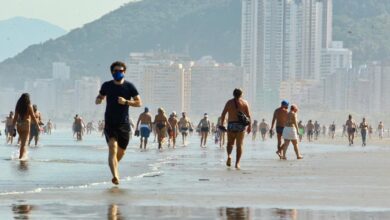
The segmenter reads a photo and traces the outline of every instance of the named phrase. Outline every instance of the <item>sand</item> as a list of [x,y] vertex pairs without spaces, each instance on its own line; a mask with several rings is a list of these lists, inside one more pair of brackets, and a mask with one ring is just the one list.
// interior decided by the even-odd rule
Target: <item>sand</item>
[[[118,211],[131,219],[154,218],[179,219],[191,218],[200,219],[256,219],[263,217],[270,219],[390,219],[390,176],[388,170],[390,166],[390,147],[369,145],[365,148],[309,143],[302,143],[301,148],[304,160],[295,160],[291,145],[287,161],[279,161],[274,151],[274,141],[253,144],[247,141],[240,170],[225,167],[226,152],[211,144],[204,150],[200,149],[196,142],[189,146],[162,152],[161,157],[165,158],[152,174],[122,182],[119,187],[112,187],[109,183],[84,188],[44,190],[40,192],[1,196],[0,212],[11,216],[26,215],[42,219],[54,217],[106,218],[111,219],[112,215],[118,217]],[[17,213],[21,205],[22,214]],[[23,214],[24,209],[31,210]]]

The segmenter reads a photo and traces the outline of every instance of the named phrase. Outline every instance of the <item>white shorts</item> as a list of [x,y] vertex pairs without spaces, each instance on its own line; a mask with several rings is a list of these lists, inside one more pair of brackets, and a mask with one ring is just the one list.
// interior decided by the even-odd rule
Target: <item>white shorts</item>
[[282,133],[283,139],[288,140],[298,140],[298,135],[295,127],[285,127],[283,131],[283,135]]

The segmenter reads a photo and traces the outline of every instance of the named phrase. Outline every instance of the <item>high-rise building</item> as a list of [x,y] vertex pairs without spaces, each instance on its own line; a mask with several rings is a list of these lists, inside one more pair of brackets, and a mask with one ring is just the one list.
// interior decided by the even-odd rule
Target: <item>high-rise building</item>
[[324,77],[333,74],[338,69],[351,69],[352,67],[352,51],[348,49],[343,47],[343,43],[338,41],[333,41],[329,48],[325,48],[322,50],[321,71],[321,77]]
[[52,65],[52,71],[53,77],[54,79],[69,80],[70,78],[70,68],[66,63],[60,62],[54,62]]
[[132,81],[138,89],[142,97],[144,105],[148,107],[153,111],[157,110],[157,108],[162,107],[169,112],[174,111],[180,112],[189,110],[189,97],[190,99],[189,83],[191,79],[189,69],[189,58],[185,56],[165,53],[159,53],[132,53],[128,62],[128,73]]
[[[216,116],[220,115],[227,100],[232,98],[233,90],[236,88],[242,88],[244,83],[243,78],[243,71],[241,67],[230,64],[222,64],[218,63],[210,57],[205,57],[194,63],[194,64],[191,68],[191,103],[190,114],[201,116],[205,113]],[[246,92],[244,89],[244,96],[246,99]]]
[[267,110],[266,107],[273,108],[279,101],[279,87],[281,82],[285,80],[320,80],[321,55],[323,46],[323,41],[331,41],[332,0],[243,0],[242,7],[242,33],[241,64],[244,69],[245,76],[249,80],[245,85],[249,87],[250,101],[254,103],[254,110]]

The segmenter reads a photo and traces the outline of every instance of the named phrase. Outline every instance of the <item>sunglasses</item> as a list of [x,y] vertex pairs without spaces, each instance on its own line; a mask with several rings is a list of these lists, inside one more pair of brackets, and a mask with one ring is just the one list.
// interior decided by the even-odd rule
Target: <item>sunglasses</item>
[[126,71],[123,69],[114,69],[114,72],[122,72],[122,73]]

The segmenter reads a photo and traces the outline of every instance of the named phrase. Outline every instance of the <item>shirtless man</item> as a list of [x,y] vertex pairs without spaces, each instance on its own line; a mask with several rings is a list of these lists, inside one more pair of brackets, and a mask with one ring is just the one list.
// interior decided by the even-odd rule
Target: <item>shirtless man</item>
[[211,132],[211,124],[208,118],[208,114],[206,112],[204,115],[204,118],[200,121],[198,125],[198,129],[200,130],[201,137],[201,141],[200,146],[201,148],[205,148],[206,146],[208,134]]
[[39,126],[37,124],[36,125],[34,121],[31,123],[30,130],[29,145],[28,143],[29,147],[33,138],[35,141],[35,146],[37,146],[39,139],[40,132],[39,127],[41,124],[42,126],[42,121],[41,114],[38,110],[37,105],[33,105],[33,111],[36,119],[38,120]]
[[350,115],[349,114],[348,119],[345,124],[346,126],[347,132],[348,134],[349,146],[352,146],[353,144],[355,134],[356,130],[357,127],[355,122],[352,118],[352,115]]
[[172,112],[168,121],[170,125],[171,129],[168,130],[169,139],[169,143],[168,147],[170,147],[172,141],[172,145],[174,149],[176,146],[176,139],[178,135],[179,128],[178,123],[177,116],[176,112]]
[[5,133],[6,139],[6,143],[11,145],[13,144],[14,132],[15,134],[13,124],[14,113],[11,111],[8,117],[7,116],[5,121],[4,121],[6,129]]
[[368,131],[368,127],[369,127],[368,123],[367,123],[365,118],[364,117],[362,122],[361,122],[359,127],[361,132],[362,141],[362,145],[363,147],[366,146],[366,139]]
[[83,130],[85,126],[85,124],[82,118],[78,115],[76,115],[75,119],[74,117],[74,122],[75,132],[77,136],[77,141],[82,141]]
[[333,139],[335,138],[335,134],[336,128],[335,122],[333,122],[330,127],[330,132],[332,140]]
[[182,136],[183,145],[186,146],[186,140],[190,130],[192,129],[192,125],[189,118],[187,117],[185,112],[182,113],[182,118],[180,119],[178,124],[180,131],[180,132]]
[[282,154],[282,147],[281,149],[282,143],[282,138],[283,130],[288,119],[288,112],[289,102],[285,100],[284,99],[281,103],[281,107],[277,108],[274,112],[274,113],[270,130],[270,133],[273,129],[276,121],[277,144],[277,150],[276,152],[279,157],[282,158],[281,152]]
[[[228,130],[227,134],[228,138],[227,145],[227,160],[226,164],[229,168],[231,165],[231,156],[233,149],[233,145],[236,143],[237,150],[235,168],[240,170],[240,160],[242,155],[243,147],[243,143],[245,135],[245,129],[249,135],[251,132],[251,116],[248,102],[242,98],[242,89],[235,89],[233,92],[233,96],[234,98],[228,101],[225,106],[221,116],[221,122],[223,123],[225,120],[226,114],[228,114],[228,126],[227,130]],[[244,113],[249,119],[249,123],[246,125],[241,122],[238,117],[239,112]]]
[[146,150],[148,139],[152,130],[152,116],[149,112],[149,110],[146,106],[143,113],[141,113],[138,119],[136,126],[136,132],[137,130],[140,134],[140,149],[144,148]]
[[378,126],[378,129],[379,139],[383,139],[384,133],[384,125],[382,121],[381,121]]
[[309,120],[306,126],[307,136],[309,142],[312,142],[314,133],[315,126],[314,125],[312,122],[312,120]]
[[269,126],[265,121],[265,119],[262,119],[262,121],[259,126],[260,132],[261,132],[262,140],[265,141],[266,137],[267,129],[268,131]]
[[171,129],[170,125],[166,116],[163,108],[159,108],[158,110],[158,114],[155,117],[154,123],[156,127],[156,130],[158,142],[158,149],[162,149],[162,145],[166,137],[167,131],[167,130]]
[[53,125],[50,119],[49,120],[47,123],[47,134],[51,135],[53,127]]

